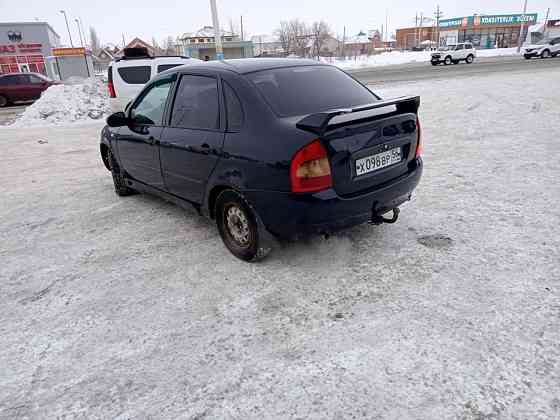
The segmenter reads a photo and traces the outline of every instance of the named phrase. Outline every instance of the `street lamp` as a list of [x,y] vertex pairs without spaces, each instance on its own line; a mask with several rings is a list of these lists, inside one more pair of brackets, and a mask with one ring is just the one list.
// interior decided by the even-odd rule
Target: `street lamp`
[[81,46],[84,47],[84,44],[79,20],[76,17],[75,21],[77,25],[79,33],[80,38]]
[[73,47],[73,43],[70,30],[66,13],[64,10],[60,10],[60,14],[61,12],[64,16],[67,28],[70,41],[71,47]]

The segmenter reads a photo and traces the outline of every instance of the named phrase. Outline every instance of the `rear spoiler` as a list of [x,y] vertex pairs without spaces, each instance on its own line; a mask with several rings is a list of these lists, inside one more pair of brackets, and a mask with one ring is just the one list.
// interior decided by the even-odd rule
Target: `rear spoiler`
[[297,128],[314,133],[320,136],[325,134],[332,119],[337,116],[375,109],[393,105],[397,106],[397,112],[402,113],[417,113],[420,103],[420,96],[404,96],[386,100],[381,100],[377,102],[353,108],[336,109],[308,115],[296,123]]

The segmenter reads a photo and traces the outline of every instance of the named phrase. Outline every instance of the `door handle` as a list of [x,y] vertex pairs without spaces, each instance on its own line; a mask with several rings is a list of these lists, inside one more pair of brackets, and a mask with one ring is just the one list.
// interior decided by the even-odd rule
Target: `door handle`
[[148,139],[148,141],[150,145],[154,145],[155,141],[155,138],[152,136],[151,135]]
[[190,146],[190,150],[193,152],[206,155],[210,153],[210,148],[209,144],[205,143],[201,144],[203,145],[197,146]]

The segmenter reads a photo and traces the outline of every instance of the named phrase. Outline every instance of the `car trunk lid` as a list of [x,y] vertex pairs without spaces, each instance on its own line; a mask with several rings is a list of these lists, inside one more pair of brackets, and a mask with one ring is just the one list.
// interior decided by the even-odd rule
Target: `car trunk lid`
[[417,113],[420,102],[420,97],[403,97],[378,102],[350,109],[333,110],[309,115],[295,124],[298,128],[316,134],[328,151],[331,170],[333,188],[341,196],[357,195],[378,188],[408,172],[410,162],[414,160],[418,139],[418,130]]

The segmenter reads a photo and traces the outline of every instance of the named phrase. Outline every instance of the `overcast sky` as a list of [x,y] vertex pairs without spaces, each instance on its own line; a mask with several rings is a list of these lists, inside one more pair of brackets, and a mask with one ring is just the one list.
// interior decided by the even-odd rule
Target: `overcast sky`
[[[175,2],[168,0],[48,0],[0,0],[0,22],[46,20],[61,35],[63,44],[69,42],[63,15],[58,12],[62,9],[67,11],[74,44],[79,38],[75,18],[80,16],[85,27],[94,26],[102,42],[122,43],[122,33],[128,42],[136,35],[150,42],[153,35],[159,41],[170,35],[174,37],[185,32],[192,32],[205,25],[211,25],[209,0]],[[279,0],[274,2],[259,0],[217,0],[220,23],[223,28],[229,28],[230,18],[237,23],[243,14],[245,33],[250,35],[271,34],[281,20],[299,18],[309,22],[322,19],[328,22],[336,34],[342,34],[345,25],[350,36],[356,34],[361,30],[380,29],[385,20],[385,7],[373,0]],[[441,0],[440,5],[445,17],[450,18],[475,14],[498,14],[521,13],[523,0],[472,0],[468,2]],[[414,25],[414,17],[417,11],[433,17],[436,1],[418,0],[392,0],[384,3],[388,9],[390,33],[397,28]],[[560,17],[560,0],[528,0],[528,12],[539,13],[539,19],[543,19],[548,7],[552,8],[552,17]]]

